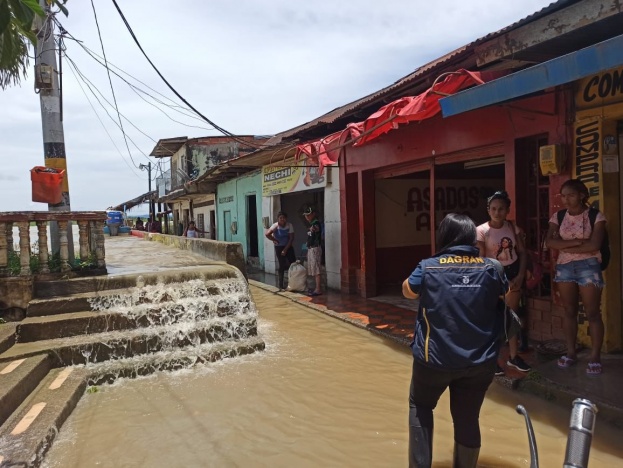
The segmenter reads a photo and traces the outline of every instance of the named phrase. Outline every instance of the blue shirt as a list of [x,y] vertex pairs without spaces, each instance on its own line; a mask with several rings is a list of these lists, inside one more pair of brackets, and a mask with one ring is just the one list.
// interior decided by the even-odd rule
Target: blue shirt
[[278,243],[277,246],[286,246],[289,241],[289,237],[290,233],[294,234],[294,230],[292,224],[288,222],[284,227],[279,226],[279,224],[275,223],[270,227],[268,232],[271,233]]

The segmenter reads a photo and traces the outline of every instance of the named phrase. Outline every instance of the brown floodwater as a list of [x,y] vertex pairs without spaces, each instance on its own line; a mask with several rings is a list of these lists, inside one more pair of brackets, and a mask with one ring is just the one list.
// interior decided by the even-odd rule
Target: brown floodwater
[[[122,380],[85,395],[61,430],[44,463],[47,468],[92,467],[397,467],[406,466],[408,397],[411,363],[409,349],[391,344],[380,337],[256,288],[251,288],[261,316],[259,330],[266,343],[266,351],[189,370],[159,374],[134,380]],[[481,413],[482,446],[479,467],[529,467],[529,453],[524,421],[515,411],[516,404],[522,403],[532,416],[542,467],[562,466],[570,411],[529,395],[513,392],[493,383]],[[590,468],[621,466],[623,433],[598,421],[590,459]],[[435,414],[434,467],[451,467],[453,439],[448,397],[444,393]]]

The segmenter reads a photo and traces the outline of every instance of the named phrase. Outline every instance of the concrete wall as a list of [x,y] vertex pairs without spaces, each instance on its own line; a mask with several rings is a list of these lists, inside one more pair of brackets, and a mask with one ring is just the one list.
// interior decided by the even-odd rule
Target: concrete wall
[[6,277],[4,278],[0,278],[0,318],[2,315],[2,310],[16,307],[21,309],[26,310],[30,301],[32,300],[34,292],[33,285],[33,277]]
[[[231,235],[231,242],[238,242],[243,245],[244,257],[248,260],[249,250],[250,229],[254,229],[258,236],[258,251],[259,265],[262,269],[264,265],[264,244],[262,240],[264,233],[262,222],[262,198],[261,173],[257,171],[247,175],[243,176],[218,185],[216,197],[217,227],[217,239],[222,240],[230,240]],[[256,196],[256,207],[257,223],[253,226],[248,226],[247,196]],[[231,230],[231,224],[236,222],[237,228],[236,232],[230,232],[226,234],[226,230]],[[224,218],[227,211],[231,216],[231,223],[226,223]]]
[[225,242],[206,239],[199,239],[152,233],[142,233],[145,240],[159,242],[168,245],[176,247],[182,250],[187,250],[200,255],[211,260],[227,263],[238,268],[247,278],[246,264],[241,243],[233,242]]
[[329,288],[339,290],[341,286],[341,279],[340,275],[341,263],[341,232],[340,201],[339,168],[333,168],[326,168],[328,180],[325,190],[324,210],[325,236],[325,264],[327,276],[327,283]]

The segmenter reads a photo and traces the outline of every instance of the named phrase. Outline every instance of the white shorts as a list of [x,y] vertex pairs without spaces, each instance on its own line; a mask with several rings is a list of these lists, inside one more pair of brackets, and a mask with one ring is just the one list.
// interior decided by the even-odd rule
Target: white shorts
[[319,245],[318,247],[314,247],[308,248],[307,257],[307,264],[308,274],[312,276],[321,275],[321,267],[322,249]]

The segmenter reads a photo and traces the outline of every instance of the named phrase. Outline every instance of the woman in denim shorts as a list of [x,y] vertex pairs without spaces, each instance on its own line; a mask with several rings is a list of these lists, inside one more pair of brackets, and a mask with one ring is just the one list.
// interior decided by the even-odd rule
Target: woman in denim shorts
[[602,371],[600,356],[604,335],[604,326],[600,310],[601,294],[604,284],[601,268],[601,258],[600,249],[605,233],[606,217],[600,211],[596,216],[593,229],[589,218],[588,189],[579,179],[571,179],[562,184],[560,193],[562,202],[566,207],[563,219],[559,226],[558,213],[554,213],[549,222],[549,228],[546,241],[548,247],[559,250],[559,254],[556,264],[555,280],[564,309],[564,330],[567,347],[567,354],[558,360],[558,367],[567,368],[577,363],[576,344],[578,327],[577,318],[580,299],[584,306],[584,310],[588,320],[592,345],[592,349],[586,371],[590,375],[599,375]]

